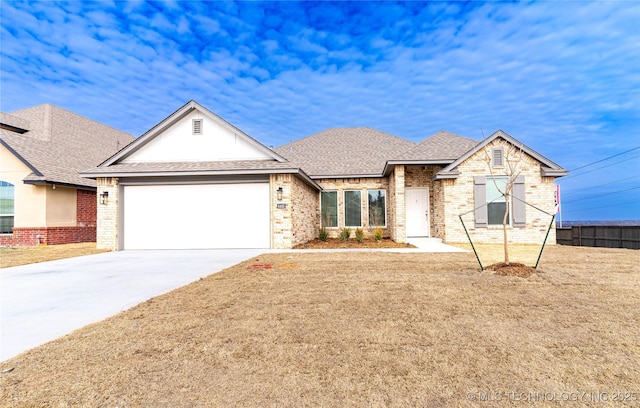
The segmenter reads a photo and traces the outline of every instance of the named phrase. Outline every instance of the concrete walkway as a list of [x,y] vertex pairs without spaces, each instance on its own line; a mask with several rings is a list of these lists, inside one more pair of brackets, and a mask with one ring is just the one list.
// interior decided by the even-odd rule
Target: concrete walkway
[[99,321],[154,297],[180,287],[257,255],[266,251],[257,249],[253,250],[191,250],[169,251],[130,251],[112,252],[0,269],[0,362],[10,358],[22,352],[62,336],[91,323]]

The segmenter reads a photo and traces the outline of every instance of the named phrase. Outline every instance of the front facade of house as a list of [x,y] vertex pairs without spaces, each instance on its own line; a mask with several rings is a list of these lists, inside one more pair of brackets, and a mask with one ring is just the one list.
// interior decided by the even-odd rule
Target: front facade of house
[[[481,142],[441,131],[419,144],[368,128],[348,128],[330,129],[271,150],[192,100],[142,136],[97,167],[81,175],[96,180],[99,194],[97,244],[100,249],[289,248],[315,238],[319,228],[325,227],[331,236],[337,236],[342,228],[361,229],[369,236],[378,228],[395,241],[405,242],[412,237],[433,237],[448,242],[467,242],[465,227],[475,242],[502,242],[502,214],[508,202],[511,210],[507,221],[510,241],[524,243],[542,243],[554,212],[554,178],[567,174],[565,170],[500,130]],[[509,175],[513,175],[513,190],[508,200],[499,194]]]
[[50,104],[45,104],[14,112],[0,114],[0,246],[30,246],[42,244],[59,244],[85,242],[94,242],[96,238],[97,203],[95,181],[79,177],[79,171],[96,165],[133,140],[132,136]]

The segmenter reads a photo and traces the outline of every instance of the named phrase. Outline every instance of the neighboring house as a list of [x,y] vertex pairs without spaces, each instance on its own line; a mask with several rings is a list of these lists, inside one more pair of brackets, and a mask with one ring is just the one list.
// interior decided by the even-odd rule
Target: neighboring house
[[499,242],[502,238],[502,218],[495,215],[506,203],[495,200],[490,174],[499,179],[505,168],[503,152],[512,145],[522,148],[521,173],[514,188],[513,216],[509,220],[510,239],[517,242],[542,243],[551,219],[548,214],[554,213],[554,178],[567,174],[566,170],[499,130],[481,142],[441,131],[419,144],[368,128],[340,128],[327,130],[274,149],[266,147],[196,102],[191,101],[96,168],[85,171],[82,176],[97,179],[98,193],[106,199],[98,208],[98,247],[110,249],[221,248],[288,248],[315,238],[322,225],[335,237],[342,227],[363,228],[369,236],[376,227],[381,227],[387,237],[403,243],[410,237],[436,237],[448,242],[463,242],[467,240],[459,215],[463,218],[474,238],[482,242]]
[[9,113],[0,113],[0,245],[27,245],[96,242],[96,216],[97,202],[95,181],[80,177],[79,172],[100,163],[134,140],[132,136],[50,104],[45,104]]

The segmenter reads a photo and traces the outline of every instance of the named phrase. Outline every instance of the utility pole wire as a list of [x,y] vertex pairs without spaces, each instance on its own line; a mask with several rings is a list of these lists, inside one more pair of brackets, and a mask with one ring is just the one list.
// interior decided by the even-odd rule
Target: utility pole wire
[[607,157],[597,161],[584,165],[571,170],[569,171],[571,172],[590,166],[610,159],[624,154],[632,151],[640,149],[640,145],[636,147],[628,150],[624,152],[619,153],[612,156]]
[[594,195],[571,200],[565,200],[564,203],[574,202],[576,201],[580,201],[597,197],[605,196],[629,191],[634,190],[640,189],[640,186],[637,187],[629,188],[628,189],[620,190],[612,192]]
[[571,175],[564,177],[563,176],[563,180],[569,179],[570,178],[584,175],[595,171],[615,165],[621,163],[640,157],[640,155],[636,156],[634,156],[630,158],[626,159],[616,162],[591,170],[582,173]]

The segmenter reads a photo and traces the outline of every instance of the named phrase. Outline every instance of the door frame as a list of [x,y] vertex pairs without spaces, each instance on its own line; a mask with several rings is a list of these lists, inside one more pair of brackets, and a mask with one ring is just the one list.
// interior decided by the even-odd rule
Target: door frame
[[[429,187],[412,187],[408,188],[405,188],[405,222],[406,234],[407,238],[412,237],[430,237],[430,220],[431,216],[430,203],[430,194]],[[426,198],[427,217],[426,222],[426,231],[424,231],[424,234],[418,235],[409,235],[409,209],[410,205],[407,199],[407,191],[423,191],[427,194],[422,195],[422,197]]]

